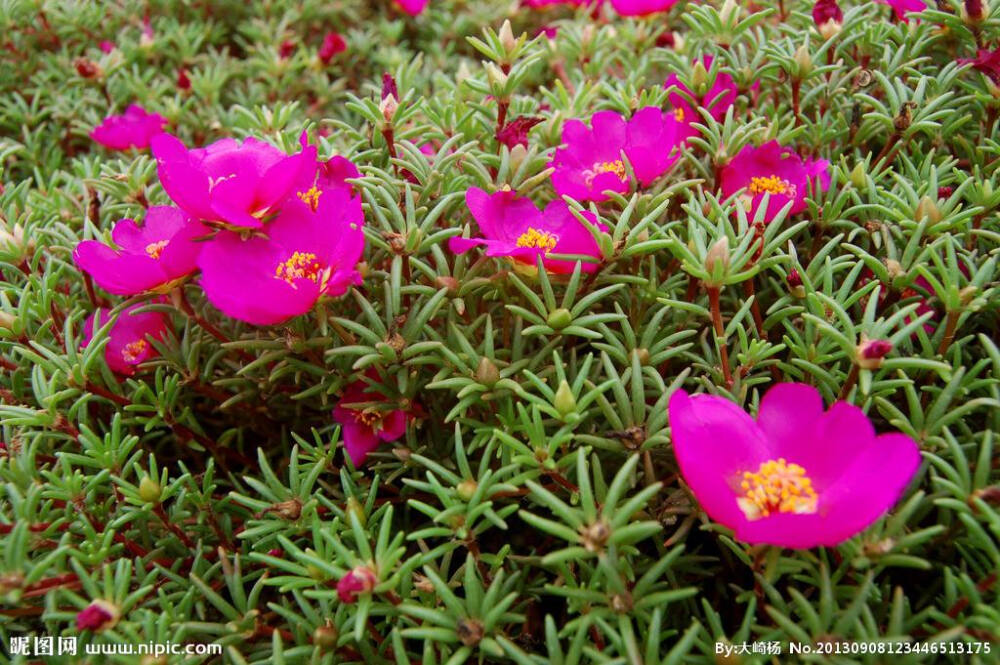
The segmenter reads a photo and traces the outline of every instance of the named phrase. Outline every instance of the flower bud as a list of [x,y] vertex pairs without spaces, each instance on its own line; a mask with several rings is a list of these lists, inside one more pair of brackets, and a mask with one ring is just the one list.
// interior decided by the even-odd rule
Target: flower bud
[[502,70],[492,63],[487,63],[486,66],[488,80],[492,88],[496,89],[504,87],[507,83],[508,77]]
[[81,631],[86,630],[97,632],[113,627],[119,619],[119,611],[117,607],[106,601],[99,599],[93,601],[83,610],[76,615],[76,623],[77,629]]
[[484,356],[479,363],[475,375],[476,380],[481,384],[488,387],[494,386],[500,378],[500,374],[498,368],[489,358]]
[[738,3],[734,0],[725,0],[719,11],[719,16],[722,24],[726,24],[729,23],[734,14],[738,12],[739,8]]
[[813,64],[809,50],[806,44],[802,44],[794,53],[794,61],[797,67],[797,76],[800,78],[806,78],[812,72]]
[[379,106],[379,109],[386,123],[391,124],[398,109],[398,102],[395,96],[391,93],[383,98]]
[[899,261],[892,259],[886,259],[885,264],[890,281],[895,279],[906,273]]
[[892,350],[893,346],[889,340],[881,339],[877,339],[873,340],[862,337],[862,341],[856,348],[855,361],[857,365],[863,369],[873,370],[877,369],[881,366],[886,355]]
[[800,299],[805,297],[806,293],[801,276],[797,270],[793,268],[789,272],[786,278],[786,282],[788,286],[790,294],[794,297]]
[[864,188],[867,183],[866,175],[863,163],[859,162],[855,166],[850,173],[849,178],[852,185],[857,188],[860,189]]
[[345,603],[351,603],[355,602],[361,593],[370,593],[374,588],[377,583],[377,578],[374,572],[368,566],[357,566],[340,579],[337,585],[337,591],[339,599]]
[[176,83],[176,87],[180,90],[185,91],[191,89],[191,82],[189,77],[185,68],[179,68]]
[[345,511],[348,516],[348,521],[350,515],[353,514],[358,520],[359,523],[363,528],[366,524],[367,516],[363,507],[359,500],[356,497],[352,496],[346,500]]
[[472,499],[478,487],[478,485],[475,480],[467,479],[459,483],[456,487],[456,493],[463,501],[468,502]]
[[456,625],[456,633],[463,646],[470,647],[477,645],[483,638],[485,634],[485,630],[483,625],[479,620],[471,618],[460,618]]
[[525,146],[517,143],[510,151],[510,166],[512,172],[516,173],[527,156],[527,150]]
[[103,74],[102,70],[98,64],[84,57],[78,57],[72,62],[78,74],[85,79],[94,79],[98,78]]
[[502,25],[498,33],[499,40],[505,51],[509,55],[517,46],[517,41],[513,34],[511,24],[509,19],[506,19]]
[[568,382],[564,379],[560,383],[554,397],[553,405],[561,416],[565,417],[572,413],[576,412],[577,408],[576,399]]
[[727,236],[723,236],[712,245],[709,249],[704,260],[704,266],[710,277],[713,281],[724,276],[729,267],[730,263],[729,241]]
[[963,10],[963,20],[968,23],[980,23],[986,16],[986,12],[984,8],[983,0],[965,0]]
[[959,300],[962,306],[965,307],[971,304],[975,297],[978,291],[977,287],[973,285],[969,285],[959,291]]
[[319,648],[320,652],[329,652],[336,648],[339,637],[339,632],[335,626],[328,623],[318,627],[314,631],[312,637],[312,641],[315,646]]
[[552,311],[548,316],[546,321],[547,325],[555,330],[561,330],[571,324],[573,320],[573,316],[569,310],[564,308],[560,308]]
[[942,215],[935,201],[930,197],[925,195],[920,200],[915,210],[915,221],[920,222],[926,217],[932,224],[938,222],[942,219]]
[[345,41],[337,32],[330,32],[325,35],[317,54],[319,59],[322,64],[327,65],[335,55],[346,50],[347,46]]
[[155,504],[160,504],[162,493],[162,487],[152,478],[148,476],[144,476],[141,480],[138,489],[141,500],[146,503]]
[[0,329],[13,330],[18,321],[17,317],[7,312],[0,311]]
[[816,27],[819,32],[825,39],[829,39],[840,32],[843,21],[843,12],[835,0],[817,0],[813,8],[812,13]]
[[707,87],[708,79],[708,72],[702,61],[698,60],[693,67],[691,81],[691,86],[696,95],[704,95]]

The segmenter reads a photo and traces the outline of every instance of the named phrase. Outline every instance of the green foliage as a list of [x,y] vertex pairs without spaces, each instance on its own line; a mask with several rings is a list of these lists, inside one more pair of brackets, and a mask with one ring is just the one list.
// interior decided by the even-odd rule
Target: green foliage
[[[997,11],[978,24],[964,19],[961,1],[942,0],[919,21],[893,22],[882,4],[845,2],[842,32],[826,41],[814,30],[808,2],[791,0],[755,12],[734,2],[681,2],[663,19],[594,18],[586,11],[516,9],[515,3],[434,0],[424,15],[409,19],[386,2],[75,2],[0,0],[0,425],[0,637],[73,634],[93,643],[198,642],[222,645],[221,656],[176,658],[178,663],[554,663],[716,663],[716,643],[891,641],[993,644],[993,654],[893,656],[894,662],[995,662],[1000,640],[1000,477],[995,450],[1000,426],[998,113],[1000,94],[988,78],[961,62],[1000,38]],[[165,300],[143,305],[168,314],[175,330],[136,376],[119,380],[102,360],[110,323],[82,350],[83,321],[98,305],[124,306],[93,287],[72,264],[72,249],[83,238],[107,238],[113,222],[168,202],[147,153],[105,151],[86,136],[104,116],[135,102],[164,115],[187,144],[257,135],[291,151],[306,130],[325,156],[344,155],[361,168],[367,242],[363,285],[280,327],[257,328],[224,318],[188,284],[189,310]],[[864,408],[879,430],[899,429],[919,442],[926,462],[904,500],[874,526],[838,547],[796,552],[743,544],[705,516],[678,476],[665,407],[678,386],[723,394],[751,410],[774,381],[804,381]],[[662,81],[673,72],[686,84],[724,72],[734,77],[741,95],[721,122],[705,114],[679,165],[652,186],[586,207],[607,230],[588,224],[602,251],[602,269],[562,276],[446,248],[448,238],[476,230],[463,201],[467,187],[511,188],[542,203],[552,198],[547,164],[566,118],[667,103]],[[742,146],[772,138],[832,161],[830,191],[813,193],[807,212],[763,225],[716,192],[719,170]],[[379,390],[416,417],[404,438],[382,445],[359,470],[347,459],[331,413],[344,387],[369,371]],[[115,605],[121,620],[99,633],[77,631],[74,616],[96,598]],[[539,116],[527,149],[501,146],[494,136],[507,117]],[[353,604],[338,599],[337,582],[358,565],[375,570],[378,583]],[[855,348],[865,338],[888,338],[895,350],[877,369],[857,369]],[[400,104],[389,126],[379,106],[383,72],[396,78]],[[324,66],[315,52],[329,29],[344,34],[349,49]],[[885,655],[813,656],[809,662],[883,663]],[[716,331],[706,285],[719,289],[723,321]],[[120,654],[85,662],[152,663]],[[724,662],[793,662],[752,654]],[[705,53],[716,59],[705,72],[692,65]],[[552,21],[557,37],[529,37]],[[499,27],[511,18],[513,44]]]

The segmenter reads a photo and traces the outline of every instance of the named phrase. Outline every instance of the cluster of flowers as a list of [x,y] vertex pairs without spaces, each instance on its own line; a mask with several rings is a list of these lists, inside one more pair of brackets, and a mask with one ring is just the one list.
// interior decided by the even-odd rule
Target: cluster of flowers
[[[323,162],[303,135],[299,151],[291,155],[257,139],[223,139],[203,148],[190,149],[165,130],[166,119],[134,106],[94,130],[94,139],[115,149],[150,148],[157,164],[160,181],[175,205],[150,207],[141,225],[130,219],[119,220],[112,232],[114,247],[95,240],[81,241],[74,254],[77,264],[103,289],[120,296],[144,295],[156,304],[170,296],[184,305],[183,285],[195,276],[208,301],[227,316],[256,325],[274,325],[310,311],[321,298],[337,297],[362,280],[357,268],[365,247],[361,198],[350,182],[361,176],[354,164],[339,156]],[[782,384],[771,389],[762,401],[756,421],[727,399],[677,391],[668,404],[674,448],[683,477],[710,516],[747,542],[799,548],[837,544],[872,523],[892,505],[918,469],[920,458],[916,443],[902,434],[877,435],[861,409],[841,401],[825,412],[819,392],[802,384]],[[651,186],[677,163],[706,116],[722,119],[739,96],[732,77],[717,71],[712,85],[692,91],[674,75],[666,81],[671,110],[645,106],[628,118],[611,111],[596,112],[588,121],[570,120],[564,124],[561,146],[553,153],[551,183],[555,194],[600,204],[615,194]],[[605,229],[587,212],[575,211],[559,197],[542,209],[506,188],[493,193],[470,187],[465,200],[482,236],[451,238],[450,248],[460,254],[482,245],[487,256],[507,257],[519,269],[530,271],[540,259],[545,270],[557,273],[598,270],[602,260],[596,237]],[[803,158],[793,149],[773,142],[746,146],[721,169],[718,188],[768,224],[785,208],[793,214],[805,209],[808,192],[830,187],[828,162]],[[342,426],[346,452],[357,467],[381,441],[393,441],[405,432],[411,413],[372,387],[379,379],[371,373],[348,386],[332,415]],[[127,306],[115,318],[111,310],[99,308],[86,323],[87,342],[108,325],[107,361],[113,370],[126,376],[158,352],[153,345],[170,330],[164,308],[146,304]],[[345,602],[373,589],[377,580],[369,570],[353,570],[338,588]],[[693,65],[711,72],[714,62],[706,57]]]

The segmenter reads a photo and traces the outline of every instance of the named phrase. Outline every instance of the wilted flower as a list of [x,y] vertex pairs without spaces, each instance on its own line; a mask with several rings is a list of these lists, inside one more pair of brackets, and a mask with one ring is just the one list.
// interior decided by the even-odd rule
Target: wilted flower
[[[712,84],[700,98],[685,85],[680,80],[676,74],[671,74],[664,83],[664,88],[670,88],[676,86],[676,90],[669,93],[668,99],[674,110],[674,114],[679,121],[688,125],[694,122],[703,122],[696,108],[692,107],[688,98],[695,100],[701,108],[705,108],[717,120],[721,120],[735,101],[738,95],[738,89],[732,76],[724,72],[719,71],[716,75]],[[712,56],[704,56],[700,62],[701,66],[706,73],[711,70],[713,60]],[[697,62],[694,67],[699,67]]]
[[[393,441],[405,434],[408,418],[407,411],[391,408],[391,404],[386,396],[375,390],[365,380],[358,380],[348,385],[333,412],[333,419],[341,425],[344,444],[347,453],[355,467],[360,467],[364,462],[368,454],[377,448],[379,443]],[[368,373],[368,378],[377,380],[377,373]]]
[[622,16],[642,16],[669,10],[678,0],[610,0],[612,6],[617,13]]
[[262,226],[301,182],[313,175],[316,162],[316,148],[305,144],[299,153],[289,155],[269,144],[254,138],[248,138],[241,142],[231,138],[225,138],[203,148],[189,149],[177,138],[169,134],[160,134],[151,141],[152,152],[157,161],[161,185],[177,205],[198,219],[240,227],[257,228]]
[[979,49],[975,58],[963,59],[958,60],[960,64],[972,64],[975,69],[983,73],[996,85],[1000,85],[1000,48],[992,51],[985,49]]
[[[111,327],[108,336],[109,340],[105,348],[105,359],[109,367],[117,374],[129,376],[134,373],[137,365],[159,354],[147,338],[161,339],[167,330],[167,317],[159,312],[135,312],[144,305],[140,303],[123,309]],[[85,320],[83,346],[87,346],[96,332],[111,319],[111,309],[99,308]]]
[[816,389],[805,384],[787,383],[774,386],[762,399],[756,421],[730,400],[710,395],[689,395],[681,389],[672,394],[669,405],[669,419],[675,452],[682,475],[708,516],[736,532],[734,537],[745,542],[795,548],[836,545],[869,526],[895,504],[920,465],[920,452],[914,441],[902,433],[877,434],[862,409],[840,401],[824,412],[823,400]]
[[130,219],[121,219],[112,230],[112,238],[118,250],[95,240],[80,241],[74,252],[75,263],[83,270],[92,276],[98,285],[115,295],[133,295],[149,291],[169,289],[174,283],[195,271],[198,253],[203,245],[195,240],[208,233],[208,229],[177,208],[166,206],[156,206],[149,209],[142,227]]
[[506,123],[496,134],[496,137],[499,142],[511,149],[516,145],[520,145],[526,148],[528,145],[528,132],[535,126],[544,120],[539,117],[520,116]]
[[395,2],[402,10],[411,15],[417,15],[423,12],[430,0],[395,0]]
[[615,111],[603,111],[593,114],[590,129],[581,120],[571,119],[564,124],[562,138],[564,146],[556,151],[549,166],[554,168],[552,184],[558,194],[570,196],[578,200],[604,201],[608,190],[624,194],[629,188],[628,174],[621,155],[623,151],[642,186],[648,186],[678,160],[681,143],[684,139],[684,127],[672,114],[664,112],[657,107],[643,107],[628,121]]
[[343,52],[347,49],[347,44],[341,35],[335,32],[330,32],[325,35],[322,43],[318,51],[318,58],[324,64],[328,64],[336,54]]
[[906,15],[910,13],[919,13],[924,11],[927,7],[925,0],[875,0],[880,4],[884,4],[890,6],[894,12],[897,20],[907,21],[908,19]]
[[765,194],[771,195],[763,220],[769,222],[791,201],[790,215],[800,212],[806,208],[805,199],[810,187],[826,190],[830,185],[829,164],[826,160],[805,161],[789,148],[780,146],[775,140],[758,147],[746,145],[733,160],[723,168],[721,176],[722,194],[727,198],[739,192],[743,192],[741,197],[750,216],[754,216]]
[[357,566],[340,579],[337,585],[337,591],[339,599],[343,602],[348,603],[352,603],[356,601],[359,594],[371,592],[377,583],[377,578],[374,572],[366,566]]
[[84,609],[77,613],[76,620],[76,628],[81,631],[85,630],[98,631],[113,627],[118,620],[119,616],[119,611],[114,605],[103,600],[94,600]]
[[[450,250],[461,254],[478,245],[486,246],[486,256],[502,256],[510,258],[520,265],[536,266],[537,257],[542,256],[545,270],[555,273],[572,273],[577,261],[547,258],[550,253],[600,258],[601,252],[591,233],[573,214],[566,203],[560,200],[550,202],[544,211],[538,209],[530,199],[517,197],[514,191],[502,190],[491,195],[478,188],[470,188],[466,195],[466,202],[484,237],[474,238],[453,237],[449,241]],[[596,261],[582,263],[583,272],[595,272],[600,264]],[[590,220],[590,213],[583,213]]]
[[176,82],[176,87],[180,90],[185,91],[191,89],[191,82],[186,69],[182,67],[178,71]]

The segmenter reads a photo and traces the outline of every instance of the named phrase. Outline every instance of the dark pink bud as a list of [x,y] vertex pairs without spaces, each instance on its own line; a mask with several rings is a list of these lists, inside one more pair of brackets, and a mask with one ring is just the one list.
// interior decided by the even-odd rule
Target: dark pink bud
[[107,54],[112,52],[115,48],[115,44],[113,42],[106,40],[100,42],[99,46],[102,52]]
[[984,6],[982,0],[965,0],[965,7],[966,15],[973,21],[981,21],[985,16]]
[[817,0],[813,8],[812,13],[815,23],[818,29],[822,29],[822,27],[831,21],[839,26],[843,21],[843,12],[835,0]]
[[283,556],[283,550],[276,548],[268,551],[268,555],[269,555],[273,557],[280,558]]
[[189,90],[191,87],[191,82],[185,68],[181,68],[178,72],[176,83],[177,88],[181,90]]
[[117,622],[117,609],[108,602],[101,600],[95,600],[83,610],[78,613],[76,618],[77,630],[86,630],[99,631],[112,626]]
[[539,117],[534,117],[520,116],[505,124],[496,134],[497,140],[511,149],[517,145],[521,145],[527,149],[528,144],[528,132],[535,126],[544,120]]
[[286,59],[290,57],[293,53],[296,47],[296,43],[291,40],[284,40],[281,44],[279,48],[279,57],[282,59]]
[[862,345],[861,354],[864,358],[871,359],[879,359],[883,358],[892,350],[893,346],[891,342],[887,340],[880,340],[869,340]]
[[803,282],[801,277],[799,273],[796,269],[792,269],[788,274],[786,280],[789,287],[794,288],[802,286]]
[[938,188],[938,199],[946,199],[950,197],[954,191],[954,188],[950,186],[943,186]]
[[670,31],[665,31],[656,37],[656,46],[663,48],[674,48],[676,40],[674,32]]
[[399,97],[396,81],[390,74],[384,73],[382,77],[382,88],[381,99],[383,100],[387,99],[390,95],[398,101]]
[[346,50],[347,45],[343,38],[337,32],[331,32],[326,34],[318,52],[318,56],[320,60],[324,65],[329,63],[335,55]]
[[77,58],[73,64],[78,74],[85,79],[92,79],[100,76],[101,70],[99,66],[91,60],[84,58]]
[[365,566],[357,566],[343,577],[338,583],[337,588],[338,596],[342,602],[348,603],[352,603],[356,601],[359,594],[370,592],[376,585],[377,579],[373,571],[369,568]]

